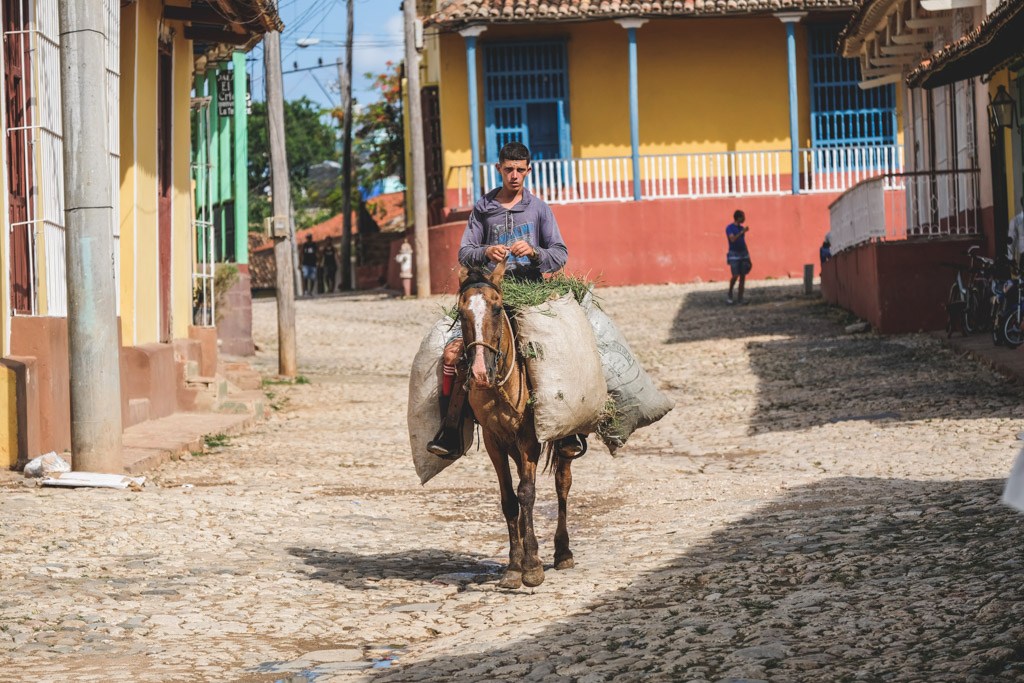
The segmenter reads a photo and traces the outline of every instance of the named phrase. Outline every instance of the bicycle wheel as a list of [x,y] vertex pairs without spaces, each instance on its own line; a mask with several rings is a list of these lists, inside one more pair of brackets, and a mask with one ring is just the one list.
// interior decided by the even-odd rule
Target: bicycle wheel
[[1018,308],[1007,315],[1003,327],[1003,336],[1007,347],[1015,349],[1024,344],[1024,330],[1021,329],[1021,310]]
[[953,332],[958,328],[962,329],[964,314],[966,307],[966,303],[963,298],[962,293],[957,283],[954,283],[950,288],[949,294],[947,300],[947,324],[946,329],[948,337],[952,336]]
[[965,335],[972,334],[979,331],[980,326],[978,322],[978,318],[980,307],[976,292],[971,288],[967,293],[967,299],[963,315],[963,327]]

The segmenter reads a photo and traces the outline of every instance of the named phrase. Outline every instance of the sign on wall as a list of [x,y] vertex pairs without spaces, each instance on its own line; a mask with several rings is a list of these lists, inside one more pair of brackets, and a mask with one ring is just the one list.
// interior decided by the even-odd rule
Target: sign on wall
[[[234,72],[230,70],[221,70],[217,76],[217,104],[219,116],[233,116],[234,112],[234,100],[233,96],[234,82]],[[246,74],[246,110],[248,114],[252,114],[252,106],[250,82],[248,74]]]

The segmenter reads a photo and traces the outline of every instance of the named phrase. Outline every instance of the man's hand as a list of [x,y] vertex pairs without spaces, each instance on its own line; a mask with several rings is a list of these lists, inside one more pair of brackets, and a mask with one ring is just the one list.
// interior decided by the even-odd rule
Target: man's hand
[[494,263],[499,263],[507,258],[509,251],[504,245],[490,245],[485,250],[485,256]]
[[523,256],[532,257],[536,255],[534,247],[524,240],[518,240],[510,245],[509,250],[516,256]]

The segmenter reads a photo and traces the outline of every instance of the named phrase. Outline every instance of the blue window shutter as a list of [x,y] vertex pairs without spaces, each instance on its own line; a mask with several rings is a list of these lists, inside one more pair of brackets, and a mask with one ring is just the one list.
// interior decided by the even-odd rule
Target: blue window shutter
[[860,66],[857,60],[843,58],[835,52],[841,25],[808,25],[811,122],[812,147],[876,146],[896,144],[897,136],[895,89],[891,84],[862,91],[858,84],[861,79]]
[[567,49],[563,40],[509,43],[484,43],[484,79],[486,150],[488,162],[496,161],[499,149],[508,142],[518,140],[532,148],[531,142],[541,146],[536,150],[539,158],[571,157],[568,109]]

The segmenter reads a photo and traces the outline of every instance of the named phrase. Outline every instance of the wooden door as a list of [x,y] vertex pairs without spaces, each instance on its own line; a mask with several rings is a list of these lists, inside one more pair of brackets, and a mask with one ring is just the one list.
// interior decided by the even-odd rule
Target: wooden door
[[32,314],[34,291],[32,259],[33,255],[28,187],[33,170],[28,142],[30,119],[27,103],[31,100],[30,55],[30,42],[26,33],[22,33],[28,18],[28,0],[3,0],[5,114],[7,129],[6,168],[9,211],[11,306],[15,313]]
[[171,45],[161,44],[159,54],[158,81],[158,216],[157,225],[158,233],[159,341],[170,342],[172,338],[172,279],[171,275],[172,257],[172,206],[171,201],[172,179],[172,93],[173,73]]

